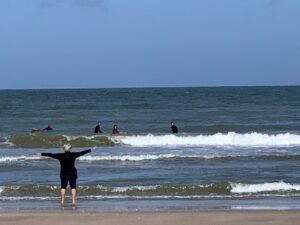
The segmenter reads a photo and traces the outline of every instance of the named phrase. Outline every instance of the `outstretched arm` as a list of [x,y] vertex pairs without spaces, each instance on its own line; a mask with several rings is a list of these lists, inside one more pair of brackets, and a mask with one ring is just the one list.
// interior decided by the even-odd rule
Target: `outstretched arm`
[[59,153],[53,154],[55,153],[38,153],[38,155],[43,156],[54,158],[54,159],[58,159],[60,154]]
[[93,148],[79,152],[76,152],[76,157],[79,157],[84,155],[90,152],[95,150],[96,148],[97,147],[93,147]]

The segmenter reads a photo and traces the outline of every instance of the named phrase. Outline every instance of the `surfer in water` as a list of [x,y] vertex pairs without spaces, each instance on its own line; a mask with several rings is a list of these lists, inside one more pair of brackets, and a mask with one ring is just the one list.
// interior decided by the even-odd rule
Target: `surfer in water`
[[117,125],[114,125],[113,127],[112,134],[118,135],[120,133],[118,129]]
[[76,183],[78,175],[77,174],[77,170],[75,166],[75,162],[76,158],[77,158],[91,152],[91,151],[96,149],[96,147],[90,148],[90,149],[79,152],[71,152],[72,145],[68,144],[64,144],[63,149],[64,153],[36,153],[40,156],[44,156],[53,158],[59,160],[61,166],[60,168],[61,190],[61,205],[65,204],[64,203],[64,198],[68,183],[69,183],[71,189],[72,199],[72,205],[76,205]]
[[[49,124],[47,127],[42,129],[42,131],[49,131],[53,130],[53,129]],[[32,128],[31,131],[33,133],[41,130],[37,128]]]
[[32,133],[39,131],[41,131],[37,128],[32,128],[31,130],[31,134]]
[[96,126],[94,130],[94,133],[102,133],[102,131],[100,127],[100,122],[98,121]]
[[171,127],[170,127],[173,134],[176,133],[178,133],[178,129],[174,122],[172,120],[171,125]]
[[53,129],[49,124],[47,127],[42,130],[45,131],[49,131],[53,130]]

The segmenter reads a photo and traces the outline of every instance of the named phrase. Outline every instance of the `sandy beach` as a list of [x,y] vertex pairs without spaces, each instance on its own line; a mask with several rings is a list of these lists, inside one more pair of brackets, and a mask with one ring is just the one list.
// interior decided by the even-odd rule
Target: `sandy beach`
[[71,224],[75,225],[79,224],[92,225],[96,224],[107,225],[163,225],[210,225],[252,225],[256,224],[273,225],[292,225],[299,224],[300,218],[300,213],[297,211],[231,211],[215,212],[209,212],[175,213],[172,212],[168,213],[157,213],[153,212],[149,213],[75,213],[71,212],[53,213],[4,213],[0,214],[0,225],[11,225],[26,224],[35,225],[46,224],[44,225],[62,224],[66,225]]

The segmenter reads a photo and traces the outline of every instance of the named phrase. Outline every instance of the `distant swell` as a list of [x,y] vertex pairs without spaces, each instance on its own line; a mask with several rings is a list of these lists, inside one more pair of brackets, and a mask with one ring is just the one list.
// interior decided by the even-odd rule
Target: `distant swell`
[[136,147],[164,147],[175,146],[179,147],[183,146],[229,146],[252,147],[268,147],[272,146],[279,147],[300,146],[300,135],[287,133],[277,134],[249,133],[241,134],[233,132],[227,133],[218,133],[211,135],[189,135],[185,136],[175,135],[151,135],[153,134],[143,135],[113,136],[109,135],[76,136],[60,135],[16,135],[9,137],[0,139],[0,145],[11,146],[25,148],[49,148],[60,147],[65,143],[71,143],[73,147],[107,146],[124,145]]
[[[230,183],[232,182],[198,185],[181,185],[183,186],[175,185],[161,185],[139,186],[110,187],[101,185],[87,186],[79,186],[78,191],[81,197],[91,197],[95,196],[110,197],[137,197],[152,198],[165,196],[163,198],[185,197],[189,198],[196,197],[219,197],[247,197],[251,196],[255,197],[266,196],[290,196],[292,195],[299,196],[300,192],[300,184],[292,184],[281,181],[277,182],[254,184]],[[39,197],[37,198],[57,197],[59,190],[59,186],[26,185],[20,186],[14,185],[16,186],[0,186],[0,199],[15,198],[28,198]]]

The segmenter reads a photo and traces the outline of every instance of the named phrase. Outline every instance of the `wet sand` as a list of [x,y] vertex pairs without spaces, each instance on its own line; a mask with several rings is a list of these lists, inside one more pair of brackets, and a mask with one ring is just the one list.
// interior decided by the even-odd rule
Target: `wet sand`
[[221,225],[252,225],[256,224],[273,225],[296,225],[300,224],[300,211],[217,211],[212,211],[210,212],[172,212],[128,213],[81,213],[83,212],[39,213],[35,212],[29,213],[0,213],[0,225],[51,225],[55,224],[62,225],[83,225],[81,224],[90,225],[151,225]]

